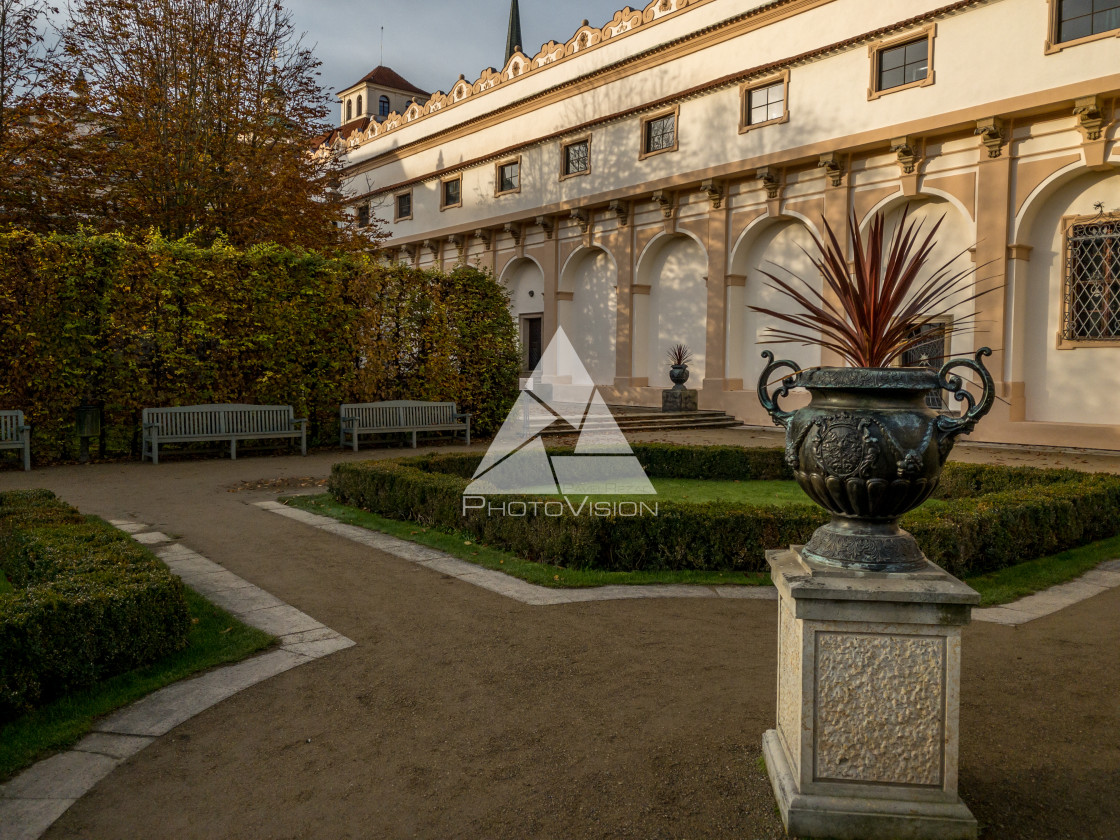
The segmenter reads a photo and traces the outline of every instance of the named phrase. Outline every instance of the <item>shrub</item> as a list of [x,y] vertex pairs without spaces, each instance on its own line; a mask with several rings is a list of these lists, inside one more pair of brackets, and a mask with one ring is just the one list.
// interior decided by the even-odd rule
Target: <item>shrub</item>
[[83,517],[46,490],[0,493],[0,566],[15,590],[0,596],[0,721],[4,721],[63,694],[148,663],[183,647],[191,623],[181,582],[145,548],[100,520]]
[[[393,518],[464,531],[485,543],[511,550],[530,559],[571,567],[610,570],[765,570],[765,550],[805,543],[829,515],[815,505],[755,506],[742,504],[658,502],[658,517],[544,516],[529,512],[525,517],[487,516],[485,510],[463,510],[462,495],[481,459],[476,455],[440,455],[362,463],[336,464],[331,471],[330,492],[338,500]],[[1120,534],[1120,477],[1075,472],[952,463],[944,468],[936,502],[905,515],[900,524],[913,534],[929,559],[958,576],[984,573]],[[750,479],[790,479],[781,450],[731,447],[694,447],[639,443],[632,448],[651,478]],[[526,497],[486,497],[489,504],[503,505]]]
[[141,241],[114,235],[46,235],[0,230],[0,408],[22,409],[32,425],[33,454],[38,463],[66,457],[75,451],[74,409],[85,400],[102,400],[106,446],[111,452],[138,454],[141,410],[145,407],[219,403],[292,404],[298,417],[309,417],[311,442],[335,443],[340,403],[396,399],[453,400],[472,415],[472,429],[482,436],[498,428],[515,397],[520,360],[517,331],[508,309],[508,295],[490,274],[463,265],[445,273],[381,264],[366,256],[331,256],[267,244],[239,250],[220,240],[205,248],[188,239],[169,241],[153,234]]

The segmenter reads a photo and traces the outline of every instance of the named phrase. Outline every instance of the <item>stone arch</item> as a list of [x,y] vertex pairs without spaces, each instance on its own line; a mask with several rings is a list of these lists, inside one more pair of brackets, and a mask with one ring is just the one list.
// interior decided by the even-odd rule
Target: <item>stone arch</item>
[[617,327],[617,267],[611,253],[600,247],[580,247],[567,259],[560,273],[557,312],[558,323],[565,331],[591,377],[597,385],[613,385],[616,371],[615,354]]
[[501,274],[500,282],[511,294],[510,308],[515,320],[526,314],[538,314],[544,312],[544,271],[538,262],[530,257],[520,257],[512,260],[506,265]]
[[659,234],[644,250],[637,265],[636,283],[641,290],[648,288],[648,294],[635,293],[632,307],[633,327],[633,377],[647,379],[650,386],[666,388],[671,386],[664,357],[669,346],[678,342],[688,345],[692,352],[690,387],[698,387],[704,378],[707,316],[707,252],[695,237],[683,233]]
[[779,217],[764,217],[748,228],[740,238],[731,256],[726,305],[727,317],[727,379],[742,380],[745,388],[753,387],[765,364],[761,357],[762,349],[772,349],[778,356],[794,354],[799,365],[809,367],[821,364],[820,350],[816,347],[796,347],[796,354],[790,346],[767,341],[767,329],[781,322],[750,310],[749,306],[760,306],[784,312],[794,312],[794,306],[788,298],[771,288],[764,270],[784,279],[791,273],[809,282],[814,289],[820,290],[820,278],[805,251],[813,252],[812,228],[804,219],[784,215]]
[[[1068,217],[1096,215],[1095,203],[1102,202],[1106,209],[1120,208],[1120,171],[1093,171],[1082,166],[1057,173],[1043,188],[1035,190],[1023,209],[1016,239],[1017,244],[1030,247],[1028,260],[1012,260],[1009,321],[1011,354],[1009,379],[1023,383],[1026,421],[1070,423],[1070,398],[1076,399],[1076,423],[1114,425],[1120,412],[1120,348],[1105,346],[1080,346],[1075,349],[1059,349],[1057,339],[1062,330],[1063,296],[1065,277],[1065,239]],[[1092,388],[1078,388],[1071,394],[1071,384],[1092,382]]]

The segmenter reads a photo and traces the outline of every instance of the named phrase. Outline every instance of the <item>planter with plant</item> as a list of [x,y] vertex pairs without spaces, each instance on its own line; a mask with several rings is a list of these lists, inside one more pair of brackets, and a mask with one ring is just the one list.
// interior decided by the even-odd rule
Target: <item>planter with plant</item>
[[684,386],[689,377],[688,365],[693,357],[691,350],[685,345],[681,343],[676,343],[669,348],[666,354],[670,363],[669,378],[674,384],[672,388],[662,392],[662,411],[695,411],[698,407],[698,395],[695,389],[688,389]]
[[[929,266],[940,221],[923,235],[922,225],[904,214],[891,238],[883,215],[873,218],[866,238],[851,219],[848,232],[853,254],[851,269],[838,238],[825,223],[826,241],[815,240],[817,254],[808,254],[831,295],[822,294],[801,278],[786,280],[764,271],[774,289],[793,301],[799,311],[793,314],[757,307],[751,308],[791,326],[770,329],[775,341],[816,345],[836,352],[850,367],[802,368],[764,351],[767,363],[758,383],[759,399],[776,423],[786,428],[786,459],[805,492],[832,514],[832,521],[818,530],[801,553],[818,563],[872,571],[913,571],[925,566],[925,558],[912,537],[897,526],[898,518],[922,503],[936,490],[941,468],[958,435],[969,433],[994,401],[994,384],[982,361],[992,351],[982,347],[973,359],[950,360],[939,369],[892,367],[908,350],[970,328],[975,316],[944,320],[947,313],[985,293],[966,288],[975,269],[955,270],[955,258],[939,266]],[[925,396],[942,388],[967,406],[962,414],[939,412],[926,406]],[[810,405],[792,412],[780,409],[777,402],[794,388],[804,388],[812,395]],[[978,400],[966,390],[964,379],[950,371],[964,367],[978,376],[983,392]],[[793,371],[770,393],[776,371]]]

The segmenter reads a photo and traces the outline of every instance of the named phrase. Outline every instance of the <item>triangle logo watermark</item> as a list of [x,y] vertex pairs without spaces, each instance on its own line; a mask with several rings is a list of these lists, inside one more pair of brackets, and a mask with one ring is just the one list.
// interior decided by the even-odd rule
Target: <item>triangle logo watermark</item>
[[[559,328],[478,467],[463,496],[508,495],[626,495],[657,494],[645,472],[564,331]],[[575,429],[579,436],[573,455],[549,456],[540,434],[562,420]]]

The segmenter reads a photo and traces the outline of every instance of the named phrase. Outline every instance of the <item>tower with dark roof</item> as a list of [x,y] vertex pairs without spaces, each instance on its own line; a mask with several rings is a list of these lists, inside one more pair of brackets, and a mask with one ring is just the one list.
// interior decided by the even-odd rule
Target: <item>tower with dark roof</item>
[[380,122],[391,112],[403,113],[414,99],[423,103],[429,98],[429,94],[409,82],[389,67],[378,66],[355,83],[338,94],[341,107],[339,124],[343,126],[363,120],[371,119]]
[[516,50],[520,49],[523,45],[519,8],[518,0],[512,0],[511,5],[504,64],[508,62]]

